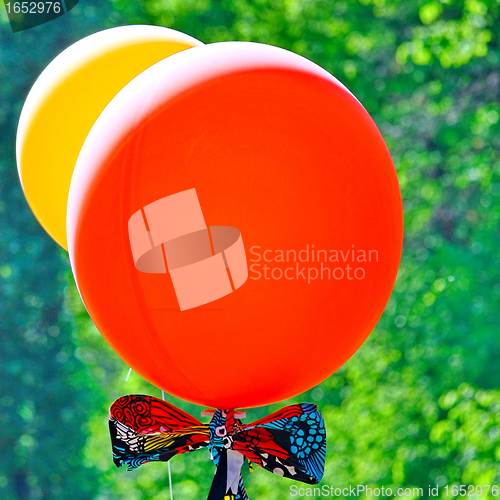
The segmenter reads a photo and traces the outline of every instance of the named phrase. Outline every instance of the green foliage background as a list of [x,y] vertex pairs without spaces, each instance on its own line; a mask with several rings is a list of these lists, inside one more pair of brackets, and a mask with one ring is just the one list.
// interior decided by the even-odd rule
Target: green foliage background
[[[428,494],[428,485],[465,484],[498,484],[500,480],[500,253],[500,122],[500,52],[498,43],[500,7],[498,0],[103,0],[84,0],[68,14],[52,22],[15,35],[10,32],[4,8],[0,10],[0,499],[31,499],[162,500],[170,497],[166,464],[149,464],[132,473],[113,468],[106,422],[108,405],[118,396],[139,391],[159,396],[159,391],[134,374],[125,382],[128,369],[113,353],[90,322],[74,286],[65,253],[44,233],[28,209],[18,182],[15,161],[15,131],[22,104],[33,82],[51,59],[76,40],[107,27],[139,23],[156,24],[181,30],[207,43],[228,40],[248,40],[281,46],[310,58],[339,78],[363,103],[383,133],[397,168],[404,201],[406,233],[402,265],[393,295],[378,326],[361,349],[341,370],[317,387],[292,401],[309,400],[318,403],[327,423],[329,445],[324,483],[337,487],[356,484],[420,487]],[[187,500],[206,497],[214,470],[206,452],[202,451],[173,459],[174,497]],[[289,499],[290,482],[259,469],[247,479],[248,494],[253,499]],[[172,398],[172,402],[198,416],[200,408]],[[249,418],[261,416],[275,408],[249,410]]]

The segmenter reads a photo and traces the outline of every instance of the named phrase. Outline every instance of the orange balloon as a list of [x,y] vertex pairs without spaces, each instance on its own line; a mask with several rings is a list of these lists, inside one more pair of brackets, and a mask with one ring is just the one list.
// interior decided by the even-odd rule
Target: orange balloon
[[[266,405],[299,394],[327,378],[354,354],[378,322],[393,288],[401,256],[403,233],[402,205],[398,181],[389,152],[373,120],[354,96],[329,73],[302,57],[279,48],[244,42],[226,42],[189,49],[159,62],[136,77],[111,102],[96,121],[80,153],[70,188],[67,231],[71,263],[83,301],[98,329],[121,358],[144,378],[172,395],[202,405],[226,409]],[[193,235],[205,236],[206,226],[211,226],[211,256],[196,259],[186,250],[175,257],[189,261],[187,268],[172,262],[169,247],[177,241],[199,251]],[[229,247],[240,233],[246,256],[248,276],[236,275]],[[215,226],[229,226],[235,235],[217,250]],[[151,258],[140,261],[143,251],[150,251]],[[157,230],[158,220],[166,227]]]

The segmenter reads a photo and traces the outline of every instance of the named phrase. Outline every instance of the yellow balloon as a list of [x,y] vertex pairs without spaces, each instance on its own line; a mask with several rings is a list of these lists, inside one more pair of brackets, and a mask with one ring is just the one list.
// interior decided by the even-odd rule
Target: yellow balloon
[[135,25],[109,29],[89,36],[73,44],[54,59],[41,74],[33,86],[23,107],[18,126],[16,148],[18,170],[25,195],[34,214],[46,231],[58,244],[67,250],[66,223],[67,200],[73,170],[81,148],[96,119],[111,100],[122,88],[141,72],[168,56],[186,49],[203,44],[190,36],[163,27]]

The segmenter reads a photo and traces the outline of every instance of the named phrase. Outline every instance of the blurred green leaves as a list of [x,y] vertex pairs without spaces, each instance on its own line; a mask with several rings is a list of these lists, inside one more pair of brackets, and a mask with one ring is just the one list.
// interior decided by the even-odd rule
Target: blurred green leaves
[[452,66],[458,67],[469,62],[472,58],[485,56],[488,52],[488,44],[492,39],[492,31],[488,28],[492,26],[498,12],[498,4],[494,2],[485,3],[478,0],[467,0],[463,2],[451,1],[441,2],[433,0],[420,6],[418,12],[419,17],[423,25],[413,27],[412,40],[404,43],[398,48],[397,59],[400,64],[404,64],[410,58],[417,65],[428,65],[433,58],[437,58],[441,65],[445,68]]

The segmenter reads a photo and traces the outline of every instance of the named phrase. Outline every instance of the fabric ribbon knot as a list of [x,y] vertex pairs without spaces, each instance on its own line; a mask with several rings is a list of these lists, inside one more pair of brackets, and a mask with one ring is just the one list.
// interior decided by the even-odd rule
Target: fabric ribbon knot
[[130,395],[119,398],[110,408],[109,423],[114,462],[117,467],[127,465],[128,470],[132,470],[145,463],[155,461],[167,461],[175,455],[207,447],[216,466],[216,472],[207,500],[249,500],[240,473],[245,459],[275,474],[306,483],[315,484],[322,480],[326,455],[326,434],[323,419],[315,404],[305,403],[288,406],[266,417],[249,424],[243,424],[233,410],[216,410],[209,424],[203,424],[185,412],[162,400],[150,396]]

